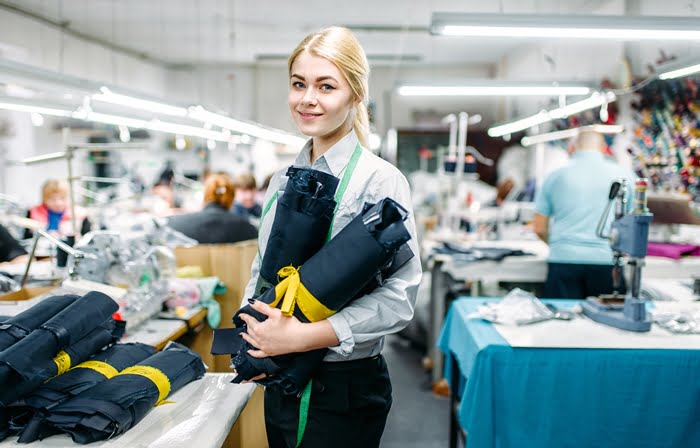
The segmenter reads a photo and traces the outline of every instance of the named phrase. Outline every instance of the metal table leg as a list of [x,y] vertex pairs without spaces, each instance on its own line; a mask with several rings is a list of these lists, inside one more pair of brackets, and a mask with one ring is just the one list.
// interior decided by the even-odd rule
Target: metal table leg
[[431,271],[431,327],[429,333],[429,353],[433,362],[432,377],[433,385],[444,377],[443,372],[443,355],[437,347],[437,343],[445,316],[445,303],[447,292],[447,275],[442,271],[443,261],[435,259]]
[[450,398],[449,400],[450,406],[449,442],[449,448],[457,448],[458,444],[459,436],[462,431],[462,429],[458,419],[458,409],[460,401],[459,392],[459,386],[461,374],[457,361],[454,357],[452,357],[451,372],[452,383],[450,389]]

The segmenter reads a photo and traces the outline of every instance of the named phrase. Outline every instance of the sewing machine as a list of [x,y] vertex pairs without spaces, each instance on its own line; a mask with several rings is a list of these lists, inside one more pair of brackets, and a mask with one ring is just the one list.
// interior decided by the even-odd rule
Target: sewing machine
[[[595,321],[618,328],[630,331],[645,332],[650,330],[652,321],[646,310],[645,302],[640,299],[641,275],[647,250],[649,226],[654,216],[647,209],[646,199],[647,179],[637,179],[634,189],[634,209],[627,214],[627,184],[625,180],[617,181],[612,184],[609,195],[609,203],[598,224],[597,232],[600,237],[608,238],[613,252],[613,272],[614,294],[605,296],[587,298],[582,305],[583,313]],[[631,268],[627,294],[623,297],[618,293],[623,279],[623,257],[627,257],[627,265]],[[608,236],[604,231],[613,201],[615,205],[615,218]]]

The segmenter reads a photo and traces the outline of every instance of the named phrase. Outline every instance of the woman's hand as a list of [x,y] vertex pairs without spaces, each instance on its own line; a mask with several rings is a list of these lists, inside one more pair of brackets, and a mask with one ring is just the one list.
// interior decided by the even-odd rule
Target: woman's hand
[[300,344],[303,340],[302,331],[303,324],[294,316],[284,317],[279,309],[271,307],[263,302],[256,300],[251,302],[251,307],[269,317],[263,322],[259,322],[253,317],[243,313],[239,316],[247,324],[247,331],[240,335],[257,350],[247,350],[252,357],[261,358],[299,352],[304,350]]

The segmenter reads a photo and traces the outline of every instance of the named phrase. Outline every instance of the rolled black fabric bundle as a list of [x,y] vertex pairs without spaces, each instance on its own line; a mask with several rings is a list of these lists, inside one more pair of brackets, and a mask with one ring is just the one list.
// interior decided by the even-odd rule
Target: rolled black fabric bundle
[[162,351],[129,368],[125,369],[117,375],[48,410],[43,416],[45,421],[59,431],[69,434],[74,442],[84,444],[115,437],[127,431],[139,422],[154,406],[185,385],[204,376],[205,367],[199,355],[179,344],[172,343]]
[[4,440],[9,434],[8,427],[8,418],[7,411],[4,407],[0,406],[0,442]]
[[[53,349],[45,350],[43,344],[41,333],[34,332],[22,341],[27,340],[26,344],[16,344],[0,355],[0,359],[10,359],[11,364],[0,365],[0,369],[8,373],[6,382],[1,383],[5,386],[0,391],[0,405],[7,406],[39,387],[47,380],[65,373],[72,367],[86,360],[104,348],[117,342],[123,334],[124,327],[122,322],[118,322],[109,317],[103,324],[91,331],[81,339],[58,353],[53,358],[49,357]],[[28,352],[20,349],[24,349],[29,346],[33,346],[33,350]]]
[[45,423],[40,413],[69,399],[94,386],[115,376],[121,371],[138,363],[155,354],[155,348],[145,344],[132,343],[128,344],[117,344],[95,355],[88,360],[73,367],[62,375],[56,377],[45,383],[29,395],[15,403],[9,409],[13,415],[9,426],[13,433],[20,433],[18,443],[29,443],[46,437],[56,432],[53,428]]
[[[354,299],[366,294],[379,285],[376,279],[384,272],[386,279],[414,256],[405,244],[411,237],[403,222],[407,216],[404,209],[389,197],[376,204],[365,207],[365,211],[351,222],[298,270],[292,267],[283,268],[279,274],[285,279],[258,299],[281,309],[283,314],[289,316],[293,314],[303,322],[315,322],[326,318],[338,311]],[[250,356],[247,352],[252,347],[234,332],[243,330],[244,324],[238,316],[242,313],[250,314],[261,321],[265,318],[247,305],[233,319],[238,328],[231,330],[222,330],[215,339],[213,353],[222,354],[234,347],[233,363],[238,374],[234,382],[248,380],[261,373],[265,373],[270,377],[262,382],[267,385],[281,387],[285,393],[295,394],[301,391],[325,355],[326,350],[322,350],[258,359]]]
[[0,353],[0,405],[6,405],[16,400],[20,393],[30,392],[32,385],[37,386],[52,376],[65,372],[69,367],[83,361],[103,347],[117,340],[123,331],[123,325],[117,326],[110,316],[118,310],[118,305],[109,297],[101,293],[93,291],[76,300],[27,336]]
[[286,173],[289,178],[283,194],[278,199],[274,218],[256,286],[256,297],[277,284],[277,272],[284,266],[300,266],[323,246],[329,231],[336,205],[334,197],[339,182],[338,178],[323,172],[307,168],[290,167]]
[[48,298],[40,302],[19,314],[13,317],[4,318],[0,318],[0,352],[1,352],[29,334],[58,313],[77,300],[80,297],[76,295],[62,295]]

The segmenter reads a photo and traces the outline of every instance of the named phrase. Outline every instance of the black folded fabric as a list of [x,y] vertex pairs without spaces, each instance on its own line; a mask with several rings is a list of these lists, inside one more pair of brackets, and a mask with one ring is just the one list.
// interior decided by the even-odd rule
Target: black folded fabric
[[71,366],[83,361],[106,345],[113,343],[123,333],[123,325],[117,326],[110,316],[118,310],[118,305],[109,297],[101,293],[93,291],[76,300],[42,325],[4,351],[0,355],[0,405],[7,405],[19,398],[20,394],[30,392],[32,388],[55,375],[64,372]]
[[77,300],[80,297],[76,295],[62,295],[48,298],[38,303],[14,317],[0,318],[0,353],[39,327],[58,313]]
[[52,407],[62,403],[88,389],[115,376],[121,371],[138,363],[155,354],[155,348],[146,344],[134,343],[127,344],[117,344],[93,356],[88,360],[73,367],[65,373],[50,380],[45,383],[29,395],[15,403],[9,409],[13,415],[10,424],[11,431],[20,434],[19,443],[29,443],[46,437],[56,431],[45,423],[41,413]]
[[[299,269],[286,272],[289,276],[281,283],[258,298],[265,303],[280,307],[285,315],[294,315],[305,323],[321,320],[338,311],[353,300],[369,292],[380,283],[376,279],[382,276],[383,269],[386,279],[414,256],[406,244],[410,235],[404,224],[406,212],[399,204],[388,197],[376,204],[366,208],[364,212],[353,220]],[[320,350],[261,359],[250,356],[247,352],[252,347],[237,335],[246,328],[239,314],[246,313],[261,321],[266,318],[248,305],[238,312],[234,318],[235,329],[220,330],[216,333],[212,354],[232,353],[234,365],[238,374],[233,382],[248,380],[263,372],[269,376],[263,383],[268,386],[281,388],[286,394],[296,394],[301,391],[323,359],[327,350]],[[282,299],[296,275],[300,284],[291,301]],[[318,301],[322,306],[318,306],[313,303]]]
[[50,356],[51,350],[47,351],[43,349],[41,333],[34,332],[24,339],[28,343],[21,346],[34,346],[33,351],[27,352],[14,349],[19,343],[7,350],[0,357],[10,359],[10,364],[0,366],[4,371],[9,372],[0,392],[0,405],[7,406],[41,386],[46,381],[52,378],[65,373],[72,367],[86,360],[104,348],[117,342],[122,335],[124,328],[123,324],[110,318],[101,325],[91,331],[81,339],[58,353],[52,359]]
[[198,354],[179,344],[171,343],[166,349],[123,371],[118,375],[80,393],[76,396],[58,405],[47,410],[43,417],[46,422],[57,430],[70,435],[74,442],[83,444],[103,440],[120,435],[136,425],[154,406],[185,385],[203,376],[206,368]]
[[9,418],[7,414],[7,410],[3,407],[0,407],[0,442],[4,440],[5,438],[9,436],[9,429],[8,424]]
[[286,173],[289,178],[283,194],[278,199],[274,218],[256,286],[256,297],[277,283],[277,273],[283,266],[300,266],[324,245],[329,231],[336,205],[334,197],[339,182],[338,178],[323,172],[307,168],[290,167]]
[[441,246],[434,248],[432,254],[446,254],[451,255],[454,260],[461,263],[466,263],[480,261],[501,261],[505,258],[511,256],[516,256],[535,255],[521,250],[496,247],[464,247],[456,243],[443,242]]

